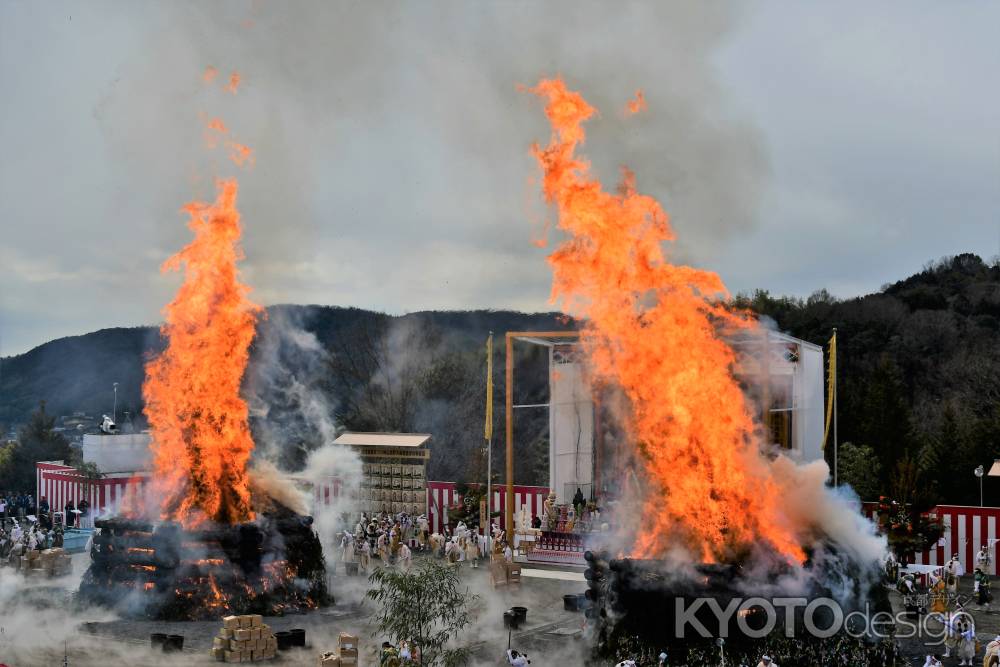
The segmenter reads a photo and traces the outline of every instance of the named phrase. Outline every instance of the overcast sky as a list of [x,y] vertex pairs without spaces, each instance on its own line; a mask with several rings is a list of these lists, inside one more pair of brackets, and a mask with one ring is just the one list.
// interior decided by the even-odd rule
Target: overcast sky
[[[0,355],[20,353],[47,340],[106,327],[156,323],[180,278],[159,273],[159,264],[190,238],[180,207],[190,199],[212,197],[214,176],[238,175],[245,232],[245,275],[258,301],[350,305],[396,312],[449,308],[548,309],[550,275],[538,240],[545,220],[528,145],[549,135],[539,101],[517,87],[559,73],[602,112],[590,125],[586,152],[611,187],[622,163],[636,169],[640,189],[662,199],[680,238],[674,257],[720,272],[732,292],[761,288],[802,297],[824,286],[841,298],[871,292],[943,255],[969,251],[989,257],[1000,252],[1000,46],[1000,4],[983,2],[739,3],[717,3],[444,2],[1,2],[0,13]],[[204,145],[203,118],[216,116],[257,153],[254,168],[241,171]],[[207,65],[242,74],[235,96],[201,80]],[[644,89],[650,109],[628,118],[622,110],[636,88]]]

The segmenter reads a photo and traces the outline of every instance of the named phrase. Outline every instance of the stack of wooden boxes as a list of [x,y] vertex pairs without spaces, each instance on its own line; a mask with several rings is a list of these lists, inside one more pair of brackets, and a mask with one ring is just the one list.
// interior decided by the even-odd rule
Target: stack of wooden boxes
[[[28,550],[21,555],[18,564],[18,569],[23,575],[41,574],[40,564],[39,562],[40,552],[36,550]],[[39,570],[39,572],[34,572],[34,570]]]
[[277,649],[277,642],[270,627],[264,623],[261,615],[225,616],[218,636],[214,638],[211,654],[217,661],[231,663],[274,659]]
[[42,568],[47,576],[53,577],[65,575],[71,573],[72,567],[70,555],[61,548],[42,549],[39,559]]
[[319,667],[356,667],[358,663],[358,647],[359,645],[357,636],[342,632],[339,636],[339,644],[337,652],[327,652],[320,655],[318,663]]
[[61,548],[26,551],[17,563],[18,569],[25,575],[50,577],[57,576],[62,576],[70,573],[72,568],[70,556]]

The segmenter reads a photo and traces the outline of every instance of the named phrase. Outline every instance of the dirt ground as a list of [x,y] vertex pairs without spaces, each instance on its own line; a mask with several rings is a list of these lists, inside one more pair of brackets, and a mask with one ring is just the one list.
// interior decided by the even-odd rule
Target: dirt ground
[[[13,667],[66,664],[74,666],[151,665],[161,666],[215,664],[208,651],[221,622],[163,622],[124,620],[100,610],[73,611],[72,595],[88,562],[83,555],[74,556],[74,573],[57,581],[26,581],[11,570],[0,570],[0,662]],[[461,574],[471,593],[481,596],[474,606],[476,613],[474,624],[466,630],[464,639],[474,645],[474,665],[500,665],[509,637],[502,623],[502,612],[513,605],[528,607],[527,624],[509,638],[513,646],[531,655],[533,665],[581,665],[586,649],[580,638],[583,618],[579,613],[563,611],[563,594],[583,592],[585,584],[554,579],[527,578],[519,589],[492,591],[485,567],[476,570],[463,566]],[[305,629],[307,648],[281,652],[270,664],[315,666],[320,652],[334,649],[340,631],[361,636],[361,665],[377,665],[375,650],[382,638],[373,638],[369,617],[375,607],[363,597],[368,583],[361,577],[339,577],[332,578],[336,606],[305,614],[264,618],[274,630]],[[174,654],[150,650],[149,635],[155,632],[183,635],[184,651]]]

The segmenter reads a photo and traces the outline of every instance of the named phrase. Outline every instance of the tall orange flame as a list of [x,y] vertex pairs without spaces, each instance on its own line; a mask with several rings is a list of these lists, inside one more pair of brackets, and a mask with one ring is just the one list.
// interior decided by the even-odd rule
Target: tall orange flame
[[241,233],[240,217],[236,207],[237,185],[235,179],[218,182],[218,197],[214,203],[193,202],[185,206],[194,240],[163,264],[161,271],[184,271],[184,281],[172,302],[166,306],[161,334],[169,340],[165,351],[147,364],[143,391],[151,432],[155,468],[154,487],[159,493],[161,518],[177,520],[189,527],[210,520],[229,524],[253,519],[246,467],[254,446],[248,426],[248,409],[239,392],[260,308],[248,298],[249,288],[240,282],[236,263],[244,257],[239,244]]
[[780,510],[782,491],[756,446],[753,417],[733,372],[735,353],[719,336],[720,327],[751,327],[755,323],[723,306],[726,288],[717,274],[667,262],[662,244],[675,238],[666,214],[654,198],[636,193],[634,176],[627,171],[617,194],[608,194],[591,174],[589,163],[574,153],[586,136],[582,125],[596,110],[557,79],[543,80],[531,91],[547,101],[545,112],[554,130],[548,147],[533,146],[532,151],[544,172],[543,193],[558,213],[558,226],[570,237],[548,257],[554,273],[552,297],[564,310],[587,321],[582,337],[596,379],[621,388],[631,407],[624,426],[638,447],[646,469],[647,484],[642,531],[636,537],[633,556],[658,557],[680,544],[705,563],[730,559],[763,542],[791,561],[803,561],[803,550]]

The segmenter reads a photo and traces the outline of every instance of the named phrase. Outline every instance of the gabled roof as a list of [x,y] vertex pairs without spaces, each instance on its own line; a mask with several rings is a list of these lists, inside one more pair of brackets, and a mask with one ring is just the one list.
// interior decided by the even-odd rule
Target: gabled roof
[[334,444],[353,446],[375,446],[398,447],[418,447],[423,445],[431,438],[431,434],[391,433],[383,433],[373,432],[363,433],[347,432],[335,439]]

